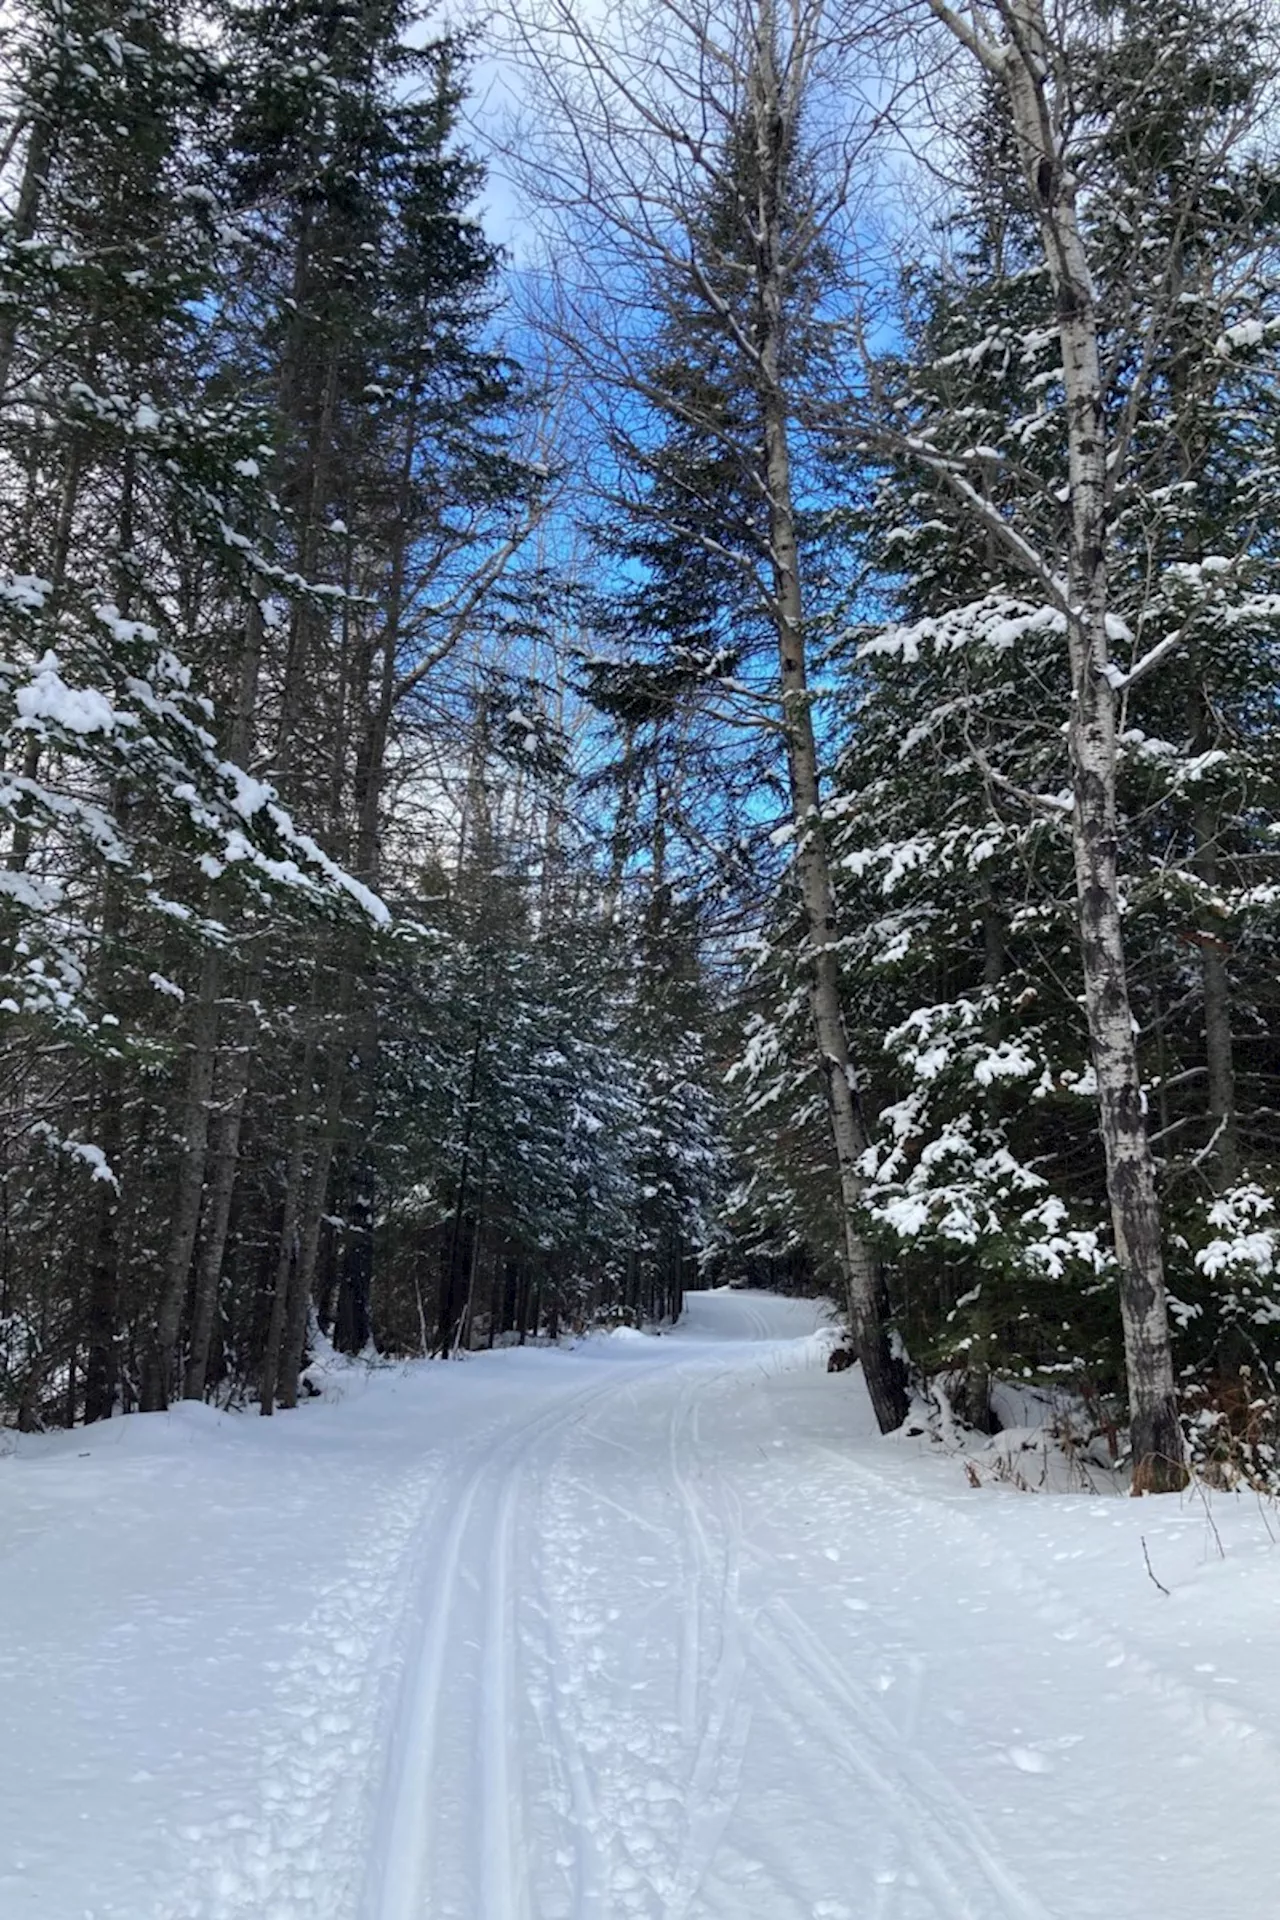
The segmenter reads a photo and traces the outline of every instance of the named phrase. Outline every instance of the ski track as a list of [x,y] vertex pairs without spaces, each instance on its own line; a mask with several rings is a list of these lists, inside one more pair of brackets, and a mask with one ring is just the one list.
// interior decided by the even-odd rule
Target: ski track
[[[518,1726],[514,1672],[517,1632],[513,1584],[513,1550],[519,1493],[534,1451],[582,1418],[591,1404],[616,1390],[612,1383],[594,1384],[485,1449],[458,1491],[439,1559],[431,1567],[426,1621],[396,1708],[389,1763],[378,1798],[381,1814],[370,1848],[371,1868],[359,1910],[363,1920],[528,1920],[526,1881],[520,1838]],[[469,1887],[476,1906],[466,1906],[468,1880],[456,1857],[468,1838],[464,1829],[448,1840],[439,1817],[441,1750],[448,1734],[465,1745],[479,1746],[479,1862]],[[450,1724],[447,1680],[450,1658],[467,1645],[474,1647],[477,1693],[462,1704],[480,1706],[475,1725]],[[452,1872],[462,1880],[457,1891],[441,1884]],[[488,1593],[482,1592],[476,1574],[487,1571]],[[467,1553],[471,1534],[479,1533],[480,1546]]]
[[[750,1643],[755,1666],[769,1678],[771,1690],[799,1745],[822,1742],[832,1764],[825,1769],[844,1796],[851,1779],[878,1808],[886,1827],[897,1835],[901,1851],[912,1853],[917,1873],[925,1880],[940,1920],[1054,1920],[1049,1910],[1023,1888],[985,1831],[976,1812],[914,1746],[913,1733],[924,1669],[916,1666],[915,1706],[901,1735],[865,1689],[855,1688],[786,1599],[776,1595],[753,1619]],[[735,1619],[738,1578],[729,1579],[729,1565],[740,1557],[742,1544],[741,1512],[729,1512],[730,1490],[719,1484],[715,1508],[697,1494],[693,1477],[679,1469],[677,1437],[683,1425],[691,1457],[700,1453],[698,1403],[684,1394],[674,1407],[671,1424],[673,1473],[686,1506],[689,1528],[709,1577],[714,1579],[715,1556],[707,1541],[714,1527],[726,1542],[722,1621]],[[693,1891],[698,1890],[714,1849],[707,1849]],[[897,1883],[885,1880],[880,1902],[886,1919],[889,1889]],[[831,1817],[840,1820],[838,1798]]]
[[351,1829],[358,1826],[362,1768],[376,1751],[378,1697],[370,1679],[387,1663],[396,1633],[396,1600],[406,1564],[434,1518],[433,1484],[444,1462],[431,1458],[375,1507],[366,1530],[340,1578],[322,1596],[301,1629],[299,1647],[277,1678],[269,1733],[256,1760],[256,1791],[236,1811],[186,1839],[198,1843],[195,1867],[181,1891],[160,1896],[153,1920],[240,1920],[245,1912],[271,1914],[271,1920],[302,1920],[302,1916],[341,1911],[352,1890],[340,1868],[349,1854]]
[[[263,1696],[236,1789],[217,1794],[218,1817],[171,1836],[181,1867],[157,1894],[19,1907],[46,1920],[542,1920],[1091,1920],[1114,1912],[1252,1920],[1273,1905],[1269,1868],[1226,1856],[1216,1835],[1246,1792],[1256,1835],[1280,1812],[1280,1749],[1265,1717],[1209,1696],[1057,1587],[1004,1524],[1029,1510],[978,1494],[970,1505],[908,1455],[833,1439],[850,1384],[817,1379],[828,1348],[797,1304],[743,1295],[693,1296],[687,1325],[664,1341],[588,1343],[580,1355],[531,1355],[419,1375],[374,1435],[369,1492],[281,1661],[263,1661]],[[1096,1867],[1091,1835],[1135,1819],[1134,1756],[1157,1770],[1174,1753],[1185,1771],[1161,1776],[1167,1827],[1158,1906],[1145,1907],[1141,1840]],[[1063,1765],[1063,1801],[1032,1777]]]
[[1049,1909],[1023,1887],[987,1834],[974,1806],[962,1798],[915,1747],[909,1733],[900,1736],[867,1695],[841,1680],[823,1647],[814,1655],[805,1626],[785,1602],[779,1602],[775,1620],[763,1616],[757,1626],[756,1647],[761,1666],[770,1676],[799,1740],[819,1729],[843,1788],[850,1778],[878,1806],[881,1818],[928,1887],[940,1919],[957,1920],[1053,1920]]

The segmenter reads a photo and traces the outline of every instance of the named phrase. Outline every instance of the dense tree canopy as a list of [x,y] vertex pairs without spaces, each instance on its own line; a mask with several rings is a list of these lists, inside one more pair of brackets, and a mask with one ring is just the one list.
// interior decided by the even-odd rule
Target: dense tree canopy
[[1251,11],[1096,0],[1051,20],[1037,0],[998,0],[963,16],[932,0],[888,25],[870,8],[639,4],[599,23],[559,5],[520,9],[501,46],[528,114],[508,141],[526,199],[513,262],[484,231],[484,169],[463,133],[474,41],[437,29],[394,0],[182,7],[22,0],[6,49],[0,174],[0,672],[5,776],[0,788],[0,1408],[23,1425],[97,1418],[189,1394],[292,1406],[317,1347],[429,1353],[675,1312],[692,1272],[829,1289],[847,1311],[882,1425],[931,1374],[979,1426],[1001,1371],[1060,1386],[1107,1425],[1132,1412],[1140,1484],[1176,1483],[1185,1429],[1204,1455],[1238,1453],[1238,1407],[1274,1393],[1280,977],[1277,183],[1273,43]]

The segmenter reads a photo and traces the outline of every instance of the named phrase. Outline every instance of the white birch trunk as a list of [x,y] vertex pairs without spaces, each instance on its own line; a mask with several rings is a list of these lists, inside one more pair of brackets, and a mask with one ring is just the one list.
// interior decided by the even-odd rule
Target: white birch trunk
[[1108,676],[1107,453],[1096,297],[1076,207],[1076,184],[1063,160],[1063,139],[1055,114],[1056,50],[1048,33],[1042,0],[995,0],[1003,35],[997,44],[939,0],[929,0],[934,11],[1003,83],[1010,103],[1023,170],[1037,207],[1045,257],[1056,299],[1067,411],[1069,475],[1068,642],[1072,684],[1069,736],[1073,797],[1072,831],[1085,999],[1094,1063],[1116,1257],[1130,1405],[1135,1492],[1174,1490],[1185,1483],[1184,1451],[1177,1409],[1163,1267],[1161,1222],[1126,974],[1117,865],[1115,693]]

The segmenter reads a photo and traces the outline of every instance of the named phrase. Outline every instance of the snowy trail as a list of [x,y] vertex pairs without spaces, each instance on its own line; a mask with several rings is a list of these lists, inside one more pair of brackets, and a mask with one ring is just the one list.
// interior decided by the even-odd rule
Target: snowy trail
[[[489,1920],[526,1920],[529,1911],[521,1862],[522,1765],[516,1666],[520,1628],[516,1614],[517,1530],[524,1484],[566,1429],[583,1418],[592,1402],[616,1390],[612,1379],[569,1394],[548,1412],[525,1421],[469,1462],[451,1499],[442,1545],[424,1580],[422,1636],[399,1700],[361,1912],[371,1920],[419,1920],[423,1914],[475,1914]],[[440,1532],[439,1509],[432,1514],[433,1532]]]
[[[695,1295],[679,1331],[374,1375],[345,1402],[267,1424],[189,1410],[23,1445],[0,1465],[0,1912],[4,1920],[1096,1920],[1251,1920],[1278,1910],[1273,1841],[1280,1809],[1280,1553],[1256,1508],[1224,1501],[1214,1513],[1224,1561],[1196,1503],[1041,1498],[968,1486],[956,1464],[875,1436],[856,1377],[826,1375],[812,1307],[757,1295]],[[1143,1540],[1172,1591],[1165,1600],[1145,1576]]]

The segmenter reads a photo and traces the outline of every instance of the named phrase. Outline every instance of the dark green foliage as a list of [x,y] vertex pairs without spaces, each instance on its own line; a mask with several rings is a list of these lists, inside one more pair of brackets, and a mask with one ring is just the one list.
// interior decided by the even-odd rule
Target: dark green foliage
[[[887,1255],[901,1330],[924,1368],[1004,1369],[1119,1393],[1123,1380],[1107,1203],[1076,957],[1062,615],[1015,553],[1011,534],[1052,560],[1063,548],[1065,428],[1055,315],[998,97],[989,95],[963,135],[970,186],[940,265],[910,269],[903,287],[903,349],[878,365],[880,421],[864,437],[887,451],[869,508],[845,517],[891,620],[855,619],[842,657],[837,794],[845,996],[871,1132],[867,1221]],[[1243,11],[1132,6],[1086,11],[1072,49],[1088,239],[1103,322],[1114,496],[1109,564],[1119,670],[1161,649],[1127,692],[1121,714],[1120,839],[1129,979],[1159,1170],[1179,1369],[1202,1386],[1247,1364],[1270,1381],[1276,1367],[1276,984],[1280,947],[1275,686],[1280,675],[1274,362],[1276,175],[1260,138],[1244,139],[1271,81]],[[758,1231],[823,1243],[805,1166],[821,1154],[788,924],[780,914],[761,976],[762,1000],[745,1073],[754,1154],[787,1140],[741,1198]]]

